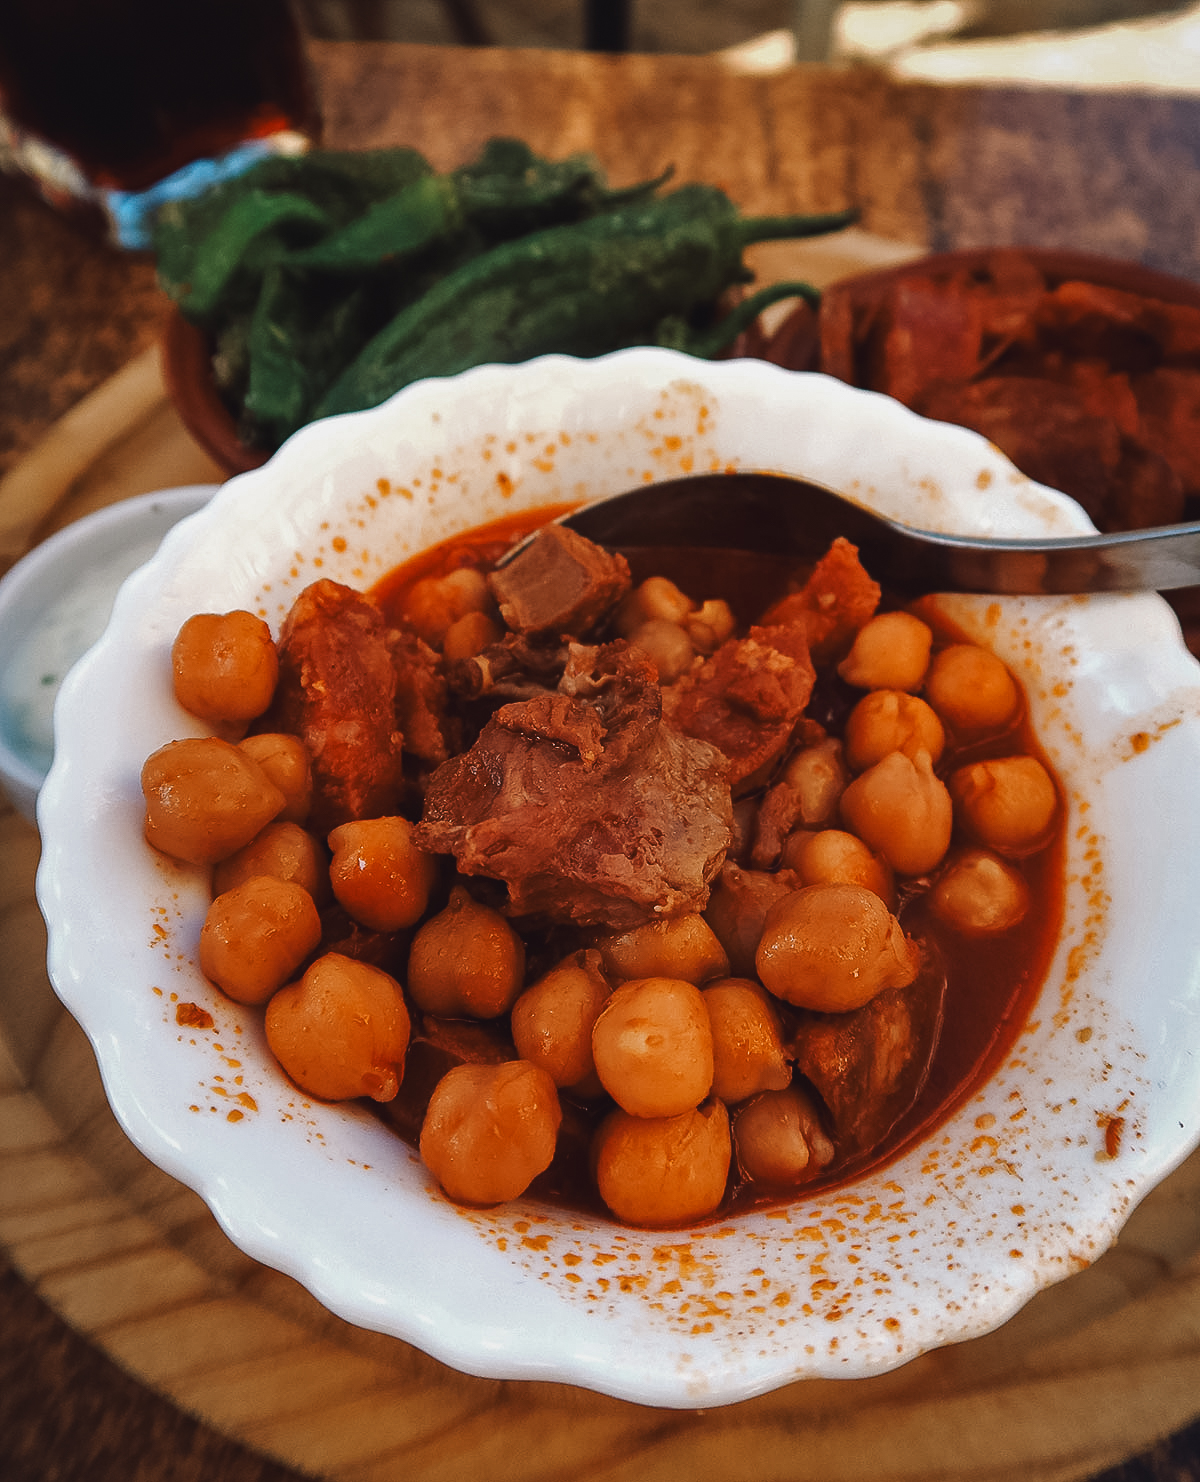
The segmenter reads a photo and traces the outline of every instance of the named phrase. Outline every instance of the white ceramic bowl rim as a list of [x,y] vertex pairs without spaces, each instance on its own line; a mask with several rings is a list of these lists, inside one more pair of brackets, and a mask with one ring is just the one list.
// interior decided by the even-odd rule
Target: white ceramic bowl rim
[[706,364],[668,351],[634,350],[586,363],[555,357],[412,386],[382,407],[304,428],[265,467],[232,480],[121,589],[107,634],[63,685],[56,716],[56,759],[38,806],[44,847],[37,892],[49,926],[51,979],[94,1043],[111,1103],[130,1136],[152,1160],[200,1192],[234,1241],[252,1256],[291,1274],[349,1321],[398,1336],[468,1373],[570,1382],[648,1404],[695,1408],[739,1400],[802,1377],[863,1377],[1000,1324],[1038,1290],[1090,1262],[1108,1246],[1131,1209],[1200,1139],[1200,1069],[1192,1052],[1200,1006],[1200,928],[1192,900],[1200,803],[1200,676],[1167,606],[1155,596],[940,600],[949,618],[996,649],[1024,680],[1038,735],[1057,769],[1070,813],[1063,935],[1036,1008],[999,1068],[926,1143],[845,1188],[687,1231],[638,1232],[522,1201],[486,1212],[457,1209],[438,1194],[411,1150],[362,1109],[312,1103],[271,1064],[255,1014],[228,1003],[198,974],[194,955],[207,881],[152,857],[141,838],[140,761],[165,740],[202,731],[169,697],[168,649],[179,623],[194,610],[250,605],[276,624],[298,590],[319,574],[365,587],[426,544],[504,513],[602,494],[696,467],[751,467],[808,474],[929,528],[1012,535],[1089,530],[1079,506],[1030,482],[974,433],[917,419],[895,401],[752,361]]
[[[43,617],[47,610],[97,557],[115,554],[121,545],[133,544],[143,536],[161,534],[182,516],[195,510],[215,492],[216,485],[187,485],[133,496],[85,515],[47,537],[13,565],[0,580],[0,632],[6,636],[0,652],[7,656],[18,638]],[[0,773],[19,808],[32,818],[35,798],[45,778],[45,769],[33,763],[0,732]]]

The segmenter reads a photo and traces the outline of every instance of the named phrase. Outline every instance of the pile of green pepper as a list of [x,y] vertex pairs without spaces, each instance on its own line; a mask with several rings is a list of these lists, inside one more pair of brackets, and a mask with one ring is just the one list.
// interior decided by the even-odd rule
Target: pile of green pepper
[[516,362],[551,351],[589,357],[637,344],[667,345],[707,357],[718,353],[771,302],[786,297],[818,298],[808,284],[772,284],[722,315],[719,308],[728,288],[751,281],[742,252],[753,241],[820,235],[850,225],[855,212],[744,218],[722,190],[697,183],[664,192],[667,175],[614,190],[590,156],[545,160],[517,139],[493,139],[472,163],[442,175],[409,148],[354,153],[317,150],[295,158],[273,157],[196,198],[167,204],[156,214],[153,242],[159,280],[185,317],[208,335],[217,383],[246,445],[271,451],[302,424],[321,416],[376,405],[415,379],[451,374],[485,362]]

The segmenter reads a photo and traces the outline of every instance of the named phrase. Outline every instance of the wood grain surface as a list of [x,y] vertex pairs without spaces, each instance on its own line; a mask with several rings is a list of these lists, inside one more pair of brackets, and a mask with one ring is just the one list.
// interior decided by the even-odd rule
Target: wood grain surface
[[[999,1331],[871,1380],[800,1383],[734,1407],[693,1414],[646,1409],[564,1386],[493,1382],[461,1376],[404,1344],[341,1323],[287,1277],[251,1262],[226,1239],[201,1200],[142,1159],[109,1111],[89,1045],[54,997],[44,972],[44,933],[33,895],[38,836],[9,809],[0,808],[0,1245],[18,1274],[0,1274],[0,1474],[9,1482],[33,1479],[197,1477],[279,1482],[293,1473],[326,1479],[457,1479],[463,1474],[525,1482],[709,1479],[976,1479],[980,1482],[1071,1482],[1146,1452],[1163,1478],[1193,1475],[1164,1441],[1200,1416],[1200,1158],[1191,1158],[1137,1209],[1117,1245],[1088,1270],[1043,1293]],[[681,176],[721,180],[748,210],[861,204],[867,237],[935,247],[1024,240],[1106,249],[1200,278],[1200,111],[1190,102],[896,87],[874,76],[799,70],[769,80],[728,75],[703,59],[488,53],[385,46],[316,49],[330,144],[415,143],[440,165],[458,163],[491,133],[517,132],[548,152],[594,147],[618,180],[651,173],[673,159]],[[148,488],[214,476],[165,401],[153,351],[164,308],[148,265],[72,235],[38,205],[20,204],[0,181],[0,246],[14,266],[0,281],[6,399],[0,413],[0,526],[12,551],[87,508]],[[125,1404],[142,1434],[114,1423]],[[51,1446],[68,1429],[76,1443],[67,1451]]]
[[[459,1375],[404,1344],[355,1329],[328,1314],[294,1282],[249,1260],[226,1239],[198,1197],[148,1164],[127,1140],[109,1110],[86,1038],[53,996],[43,968],[45,934],[33,897],[37,833],[8,810],[0,821],[0,1184],[0,1237],[11,1259],[52,1307],[120,1364],[225,1435],[313,1475],[337,1479],[454,1478],[469,1469],[495,1479],[665,1479],[693,1469],[718,1482],[741,1482],[750,1447],[760,1475],[856,1482],[865,1477],[1079,1478],[1138,1450],[1200,1414],[1200,1157],[1190,1161],[1140,1208],[1118,1246],[1085,1274],[1045,1293],[997,1334],[923,1358],[878,1380],[798,1384],[758,1400],[697,1416],[641,1408],[562,1386],[491,1382]],[[216,475],[167,403],[154,352],[148,350],[81,405],[0,486],[40,490],[39,530],[151,486],[171,470],[190,483]],[[880,257],[888,246],[859,236],[842,248],[851,263]],[[845,265],[830,254],[830,268],[806,264],[816,277]]]

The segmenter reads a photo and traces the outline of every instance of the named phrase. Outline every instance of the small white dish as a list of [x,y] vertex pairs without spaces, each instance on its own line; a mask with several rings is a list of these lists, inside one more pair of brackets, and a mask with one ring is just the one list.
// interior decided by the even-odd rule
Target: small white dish
[[83,517],[50,536],[0,578],[0,781],[18,811],[33,823],[38,792],[50,765],[53,750],[52,711],[61,682],[71,665],[103,634],[119,584],[153,554],[167,529],[208,501],[217,485],[199,485],[174,488],[129,498]]
[[144,757],[170,739],[203,731],[171,696],[169,644],[192,612],[249,606],[276,626],[298,591],[319,574],[365,588],[427,545],[506,513],[591,497],[694,469],[754,468],[807,474],[927,528],[1010,535],[1087,531],[1079,506],[1028,481],[976,434],[919,419],[891,399],[751,360],[712,364],[649,348],[584,362],[555,357],[413,385],[382,407],[304,428],[263,468],[233,479],[120,590],[106,635],[66,680],[57,707],[55,761],[38,805],[44,847],[37,894],[49,926],[51,979],[94,1043],[113,1110],[147,1156],[201,1193],[233,1240],[253,1257],[293,1275],[343,1318],[397,1336],[472,1374],[568,1382],[654,1406],[701,1407],[741,1400],[803,1377],[864,1377],[1001,1324],[1036,1292],[1096,1259],[1136,1205],[1200,1140],[1200,922],[1194,908],[1200,828],[1200,668],[1185,650],[1171,611],[1157,596],[942,600],[950,617],[1001,654],[1025,683],[1037,735],[1058,773],[1068,808],[1063,929],[1037,1004],[994,1071],[932,1134],[889,1164],[827,1193],[799,1194],[791,1205],[670,1232],[639,1231],[524,1200],[490,1211],[462,1210],[441,1197],[413,1151],[362,1108],[320,1104],[296,1091],[269,1057],[257,1013],[228,1002],[198,972],[195,947],[208,898],[208,872],[170,866],[144,845],[139,774]]

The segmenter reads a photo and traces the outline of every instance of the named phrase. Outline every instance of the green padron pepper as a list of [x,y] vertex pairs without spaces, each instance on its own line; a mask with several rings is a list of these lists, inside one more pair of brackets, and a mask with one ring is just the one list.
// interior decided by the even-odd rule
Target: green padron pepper
[[[494,141],[472,165],[447,174],[426,176],[374,204],[358,218],[305,250],[288,255],[293,267],[349,276],[385,267],[395,272],[430,250],[465,246],[470,256],[500,242],[558,223],[580,219],[654,193],[665,176],[620,190],[609,190],[593,159],[580,154],[561,161],[541,160],[517,141]],[[521,156],[518,170],[511,149],[497,150],[496,145],[517,146]]]
[[295,158],[271,157],[192,200],[168,203],[155,218],[155,250],[160,283],[212,343],[215,378],[248,445],[273,448],[315,415],[376,404],[414,378],[455,372],[483,360],[515,361],[552,350],[588,356],[635,343],[662,343],[703,355],[715,354],[773,298],[816,293],[803,285],[774,285],[719,318],[715,311],[726,287],[748,280],[741,249],[755,240],[820,234],[849,224],[853,213],[742,219],[726,195],[712,187],[689,186],[665,196],[658,194],[669,174],[613,190],[592,156],[544,160],[521,140],[491,139],[472,162],[442,175],[410,148],[354,152],[316,150]]
[[753,242],[816,235],[849,226],[855,213],[742,217],[725,192],[705,184],[689,184],[664,196],[535,232],[495,247],[447,275],[376,334],[316,405],[317,417],[374,406],[415,379],[455,374],[481,362],[516,362],[552,351],[589,357],[634,344],[658,343],[661,335],[685,349],[712,355],[772,298],[812,290],[777,284],[749,302],[732,322],[691,331],[694,318],[712,310],[726,289],[749,280],[742,251]]
[[399,148],[363,152],[315,150],[298,156],[267,156],[239,175],[218,183],[196,197],[169,201],[156,212],[153,225],[153,246],[159,283],[196,323],[208,324],[217,314],[202,317],[195,304],[188,304],[196,277],[237,271],[226,260],[237,245],[220,236],[223,221],[248,197],[262,204],[274,196],[301,197],[324,219],[326,231],[340,228],[366,211],[375,200],[394,195],[416,180],[433,174],[432,166],[415,149]]
[[206,239],[204,252],[197,255],[181,304],[187,317],[200,324],[213,323],[220,315],[253,305],[266,269],[291,249],[303,246],[328,232],[330,223],[322,209],[303,195],[292,192],[268,193],[253,189],[235,200]]

